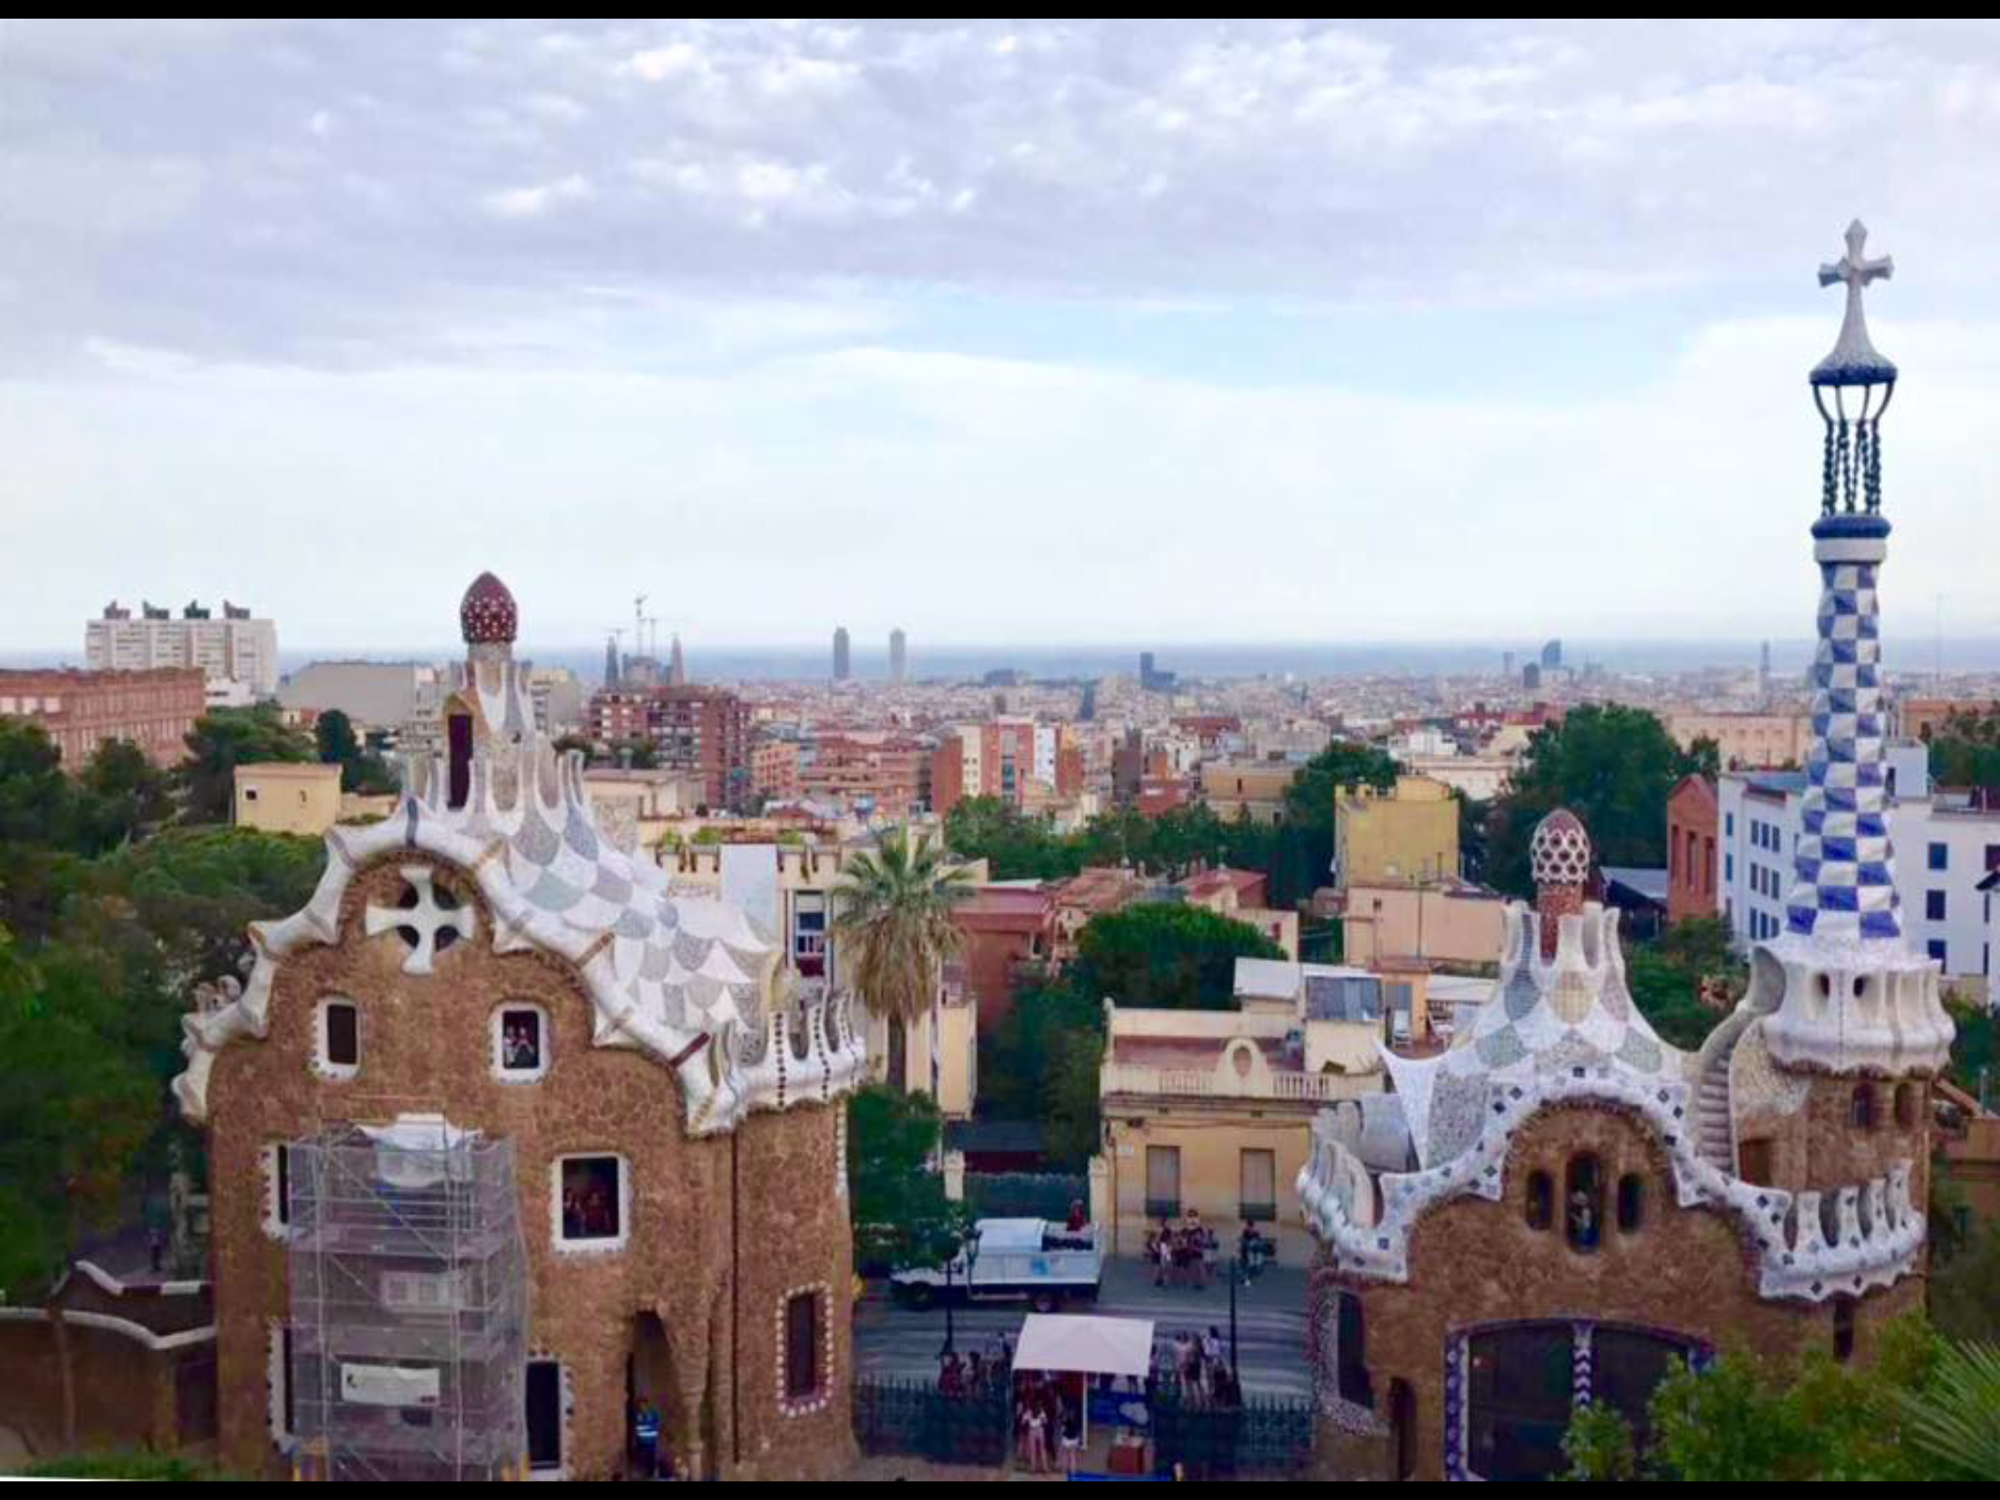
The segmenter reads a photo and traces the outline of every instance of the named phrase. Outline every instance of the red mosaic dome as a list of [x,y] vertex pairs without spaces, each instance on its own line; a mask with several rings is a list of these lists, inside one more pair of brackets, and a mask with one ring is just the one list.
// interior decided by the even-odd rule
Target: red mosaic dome
[[461,602],[460,615],[463,639],[469,645],[514,643],[517,634],[518,616],[515,600],[505,585],[492,572],[483,572],[468,589]]

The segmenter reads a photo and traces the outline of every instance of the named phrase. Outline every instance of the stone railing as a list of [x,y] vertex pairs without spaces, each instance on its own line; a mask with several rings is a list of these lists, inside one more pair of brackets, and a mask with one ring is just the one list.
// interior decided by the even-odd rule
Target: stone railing
[[1355,1097],[1365,1089],[1354,1076],[1273,1071],[1240,1078],[1232,1069],[1172,1069],[1106,1062],[1101,1072],[1100,1095],[1229,1100],[1244,1099],[1323,1104]]

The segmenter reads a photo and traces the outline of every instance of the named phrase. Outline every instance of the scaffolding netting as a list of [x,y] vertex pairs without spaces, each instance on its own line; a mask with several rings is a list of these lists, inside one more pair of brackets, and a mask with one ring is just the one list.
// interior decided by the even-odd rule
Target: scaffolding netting
[[345,1480],[497,1479],[525,1474],[527,1442],[523,1388],[528,1320],[526,1264],[511,1146],[430,1118],[405,1118],[388,1127],[339,1126],[289,1146],[289,1390],[297,1466],[302,1477]]

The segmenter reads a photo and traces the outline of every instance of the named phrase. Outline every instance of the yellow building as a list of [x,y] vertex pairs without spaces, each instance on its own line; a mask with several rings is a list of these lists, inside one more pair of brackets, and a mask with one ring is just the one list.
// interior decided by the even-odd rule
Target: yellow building
[[1683,752],[1692,751],[1695,745],[1704,740],[1715,742],[1722,769],[1780,768],[1803,765],[1812,740],[1811,716],[1800,713],[1676,712],[1666,715],[1666,729]]
[[1391,792],[1380,792],[1369,786],[1342,789],[1336,796],[1333,883],[1338,887],[1405,882],[1429,882],[1458,877],[1460,856],[1458,805],[1449,787],[1424,777],[1401,776]]
[[977,1008],[965,986],[963,964],[946,964],[938,1003],[929,1014],[907,1024],[869,1015],[866,1019],[870,1078],[914,1094],[932,1095],[932,1025],[938,1026],[936,1104],[947,1121],[971,1119],[977,1095],[978,1069]]
[[1300,766],[1289,762],[1227,760],[1207,762],[1200,767],[1201,797],[1220,820],[1231,823],[1246,813],[1252,821],[1265,824],[1276,823],[1284,809],[1286,792],[1297,777]]
[[322,837],[342,817],[341,766],[315,763],[251,763],[234,767],[233,820],[237,826],[275,833]]
[[1498,893],[1454,879],[1430,884],[1349,884],[1342,918],[1343,954],[1350,963],[1368,965],[1407,960],[1463,965],[1490,965],[1502,944],[1505,901]]
[[1246,1221],[1275,1241],[1281,1263],[1303,1265],[1311,1249],[1294,1183],[1309,1154],[1311,1121],[1326,1106],[1383,1094],[1386,1076],[1378,1046],[1395,1033],[1426,1029],[1420,987],[1357,970],[1242,958],[1237,964],[1237,1011],[1207,1012],[1123,1008],[1106,1001],[1107,1043],[1099,1083],[1106,1149],[1092,1168],[1093,1219],[1109,1229],[1112,1254],[1141,1256],[1149,1230],[1192,1209],[1219,1235],[1228,1254]]

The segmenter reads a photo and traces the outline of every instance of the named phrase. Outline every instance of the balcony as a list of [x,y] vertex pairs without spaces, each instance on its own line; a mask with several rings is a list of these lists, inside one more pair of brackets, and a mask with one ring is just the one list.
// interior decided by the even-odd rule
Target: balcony
[[1101,1071],[1100,1092],[1102,1097],[1119,1096],[1228,1100],[1264,1100],[1314,1105],[1325,1104],[1380,1091],[1380,1080],[1375,1074],[1312,1074],[1300,1072],[1275,1071],[1244,1078],[1230,1070],[1157,1068],[1131,1064],[1106,1063]]

